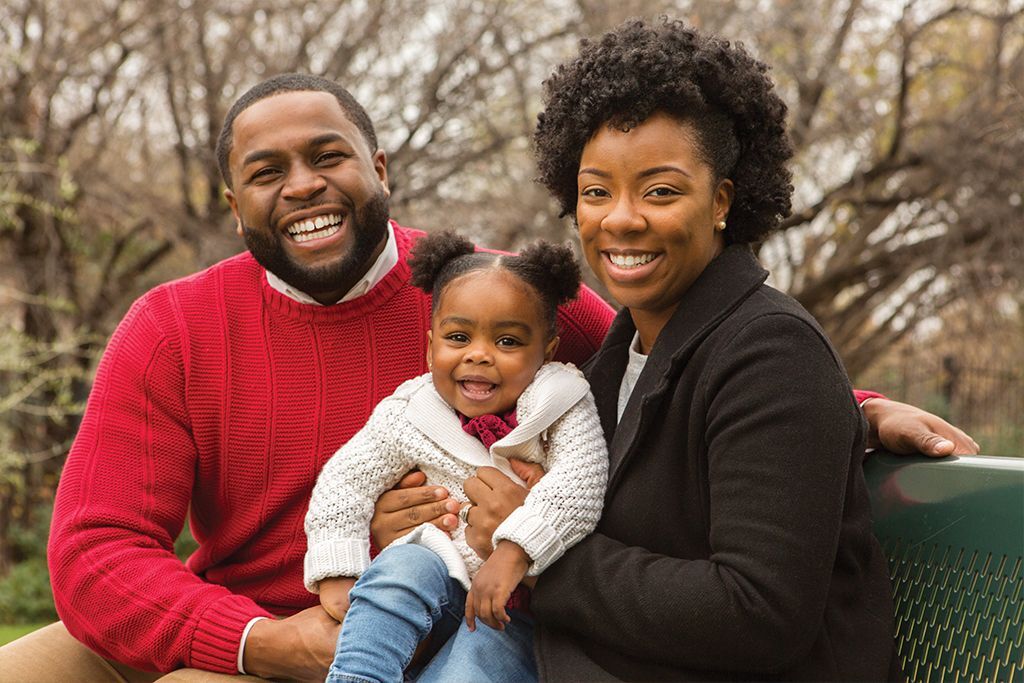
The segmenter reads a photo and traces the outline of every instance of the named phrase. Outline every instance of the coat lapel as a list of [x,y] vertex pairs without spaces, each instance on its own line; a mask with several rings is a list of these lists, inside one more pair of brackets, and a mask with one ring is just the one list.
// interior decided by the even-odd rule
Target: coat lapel
[[[765,281],[767,274],[746,245],[732,245],[712,261],[684,295],[678,308],[657,339],[618,424],[612,431],[609,443],[609,496],[617,484],[637,448],[640,436],[650,429],[650,421],[689,359],[703,340]],[[632,330],[621,330],[630,336],[621,347],[616,339],[614,359],[598,358],[595,362],[595,377],[602,377],[601,394],[595,384],[595,395],[600,395],[611,407],[611,418],[614,423],[619,386],[628,357],[628,344],[632,337]],[[608,371],[601,375],[597,367],[604,360],[611,360]],[[607,417],[601,411],[603,425]]]

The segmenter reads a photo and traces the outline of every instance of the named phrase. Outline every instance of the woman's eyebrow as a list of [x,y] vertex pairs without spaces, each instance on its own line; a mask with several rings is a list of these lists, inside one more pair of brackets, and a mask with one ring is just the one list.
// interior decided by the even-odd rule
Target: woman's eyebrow
[[[640,172],[637,177],[643,178],[667,172],[675,172],[692,179],[692,175],[680,167],[672,165],[661,165],[646,169]],[[579,170],[578,175],[588,174],[606,178],[611,176],[608,172],[592,167],[586,167]]]
[[680,174],[688,178],[692,178],[692,175],[680,167],[673,165],[661,165],[646,169],[638,174],[638,177],[642,178],[667,172],[672,172]]

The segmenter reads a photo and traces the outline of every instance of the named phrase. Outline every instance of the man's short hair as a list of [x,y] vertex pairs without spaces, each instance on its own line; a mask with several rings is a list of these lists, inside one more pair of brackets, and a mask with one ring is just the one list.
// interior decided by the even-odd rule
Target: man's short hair
[[252,87],[233,103],[226,116],[216,146],[216,155],[221,175],[226,185],[231,189],[232,185],[228,159],[233,145],[233,124],[238,115],[253,104],[265,98],[282,93],[291,92],[313,91],[326,92],[334,95],[345,114],[358,128],[369,146],[371,153],[379,149],[373,124],[365,110],[345,88],[332,80],[318,76],[298,73],[279,74]]

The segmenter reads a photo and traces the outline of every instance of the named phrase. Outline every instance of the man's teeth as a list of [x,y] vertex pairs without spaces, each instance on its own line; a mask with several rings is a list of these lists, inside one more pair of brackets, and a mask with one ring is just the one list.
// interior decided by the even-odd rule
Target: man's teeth
[[333,214],[298,221],[289,227],[287,231],[296,242],[302,242],[327,237],[336,233],[340,230],[340,225],[343,218],[339,215]]
[[649,253],[648,254],[634,255],[609,254],[609,258],[612,263],[619,267],[629,268],[641,266],[648,263],[653,260],[657,255]]

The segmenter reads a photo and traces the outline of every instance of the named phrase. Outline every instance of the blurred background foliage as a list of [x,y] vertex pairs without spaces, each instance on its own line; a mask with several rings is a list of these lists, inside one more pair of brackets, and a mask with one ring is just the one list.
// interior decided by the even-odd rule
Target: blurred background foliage
[[795,296],[823,323],[857,383],[924,406],[971,430],[988,454],[1024,453],[1021,403],[1024,361],[1024,3],[1020,0],[523,0],[514,3],[482,0],[9,0],[0,5],[0,621],[51,620],[44,559],[48,509],[105,340],[132,300],[155,283],[190,273],[242,249],[225,202],[212,149],[226,108],[250,85],[277,72],[307,71],[339,80],[367,107],[388,155],[393,217],[405,224],[430,230],[455,227],[495,247],[513,248],[538,236],[561,240],[573,235],[533,176],[529,137],[540,102],[540,84],[553,65],[572,54],[580,37],[593,36],[631,16],[673,15],[742,43],[768,63],[790,110],[797,201],[785,231],[759,247],[773,284]]

